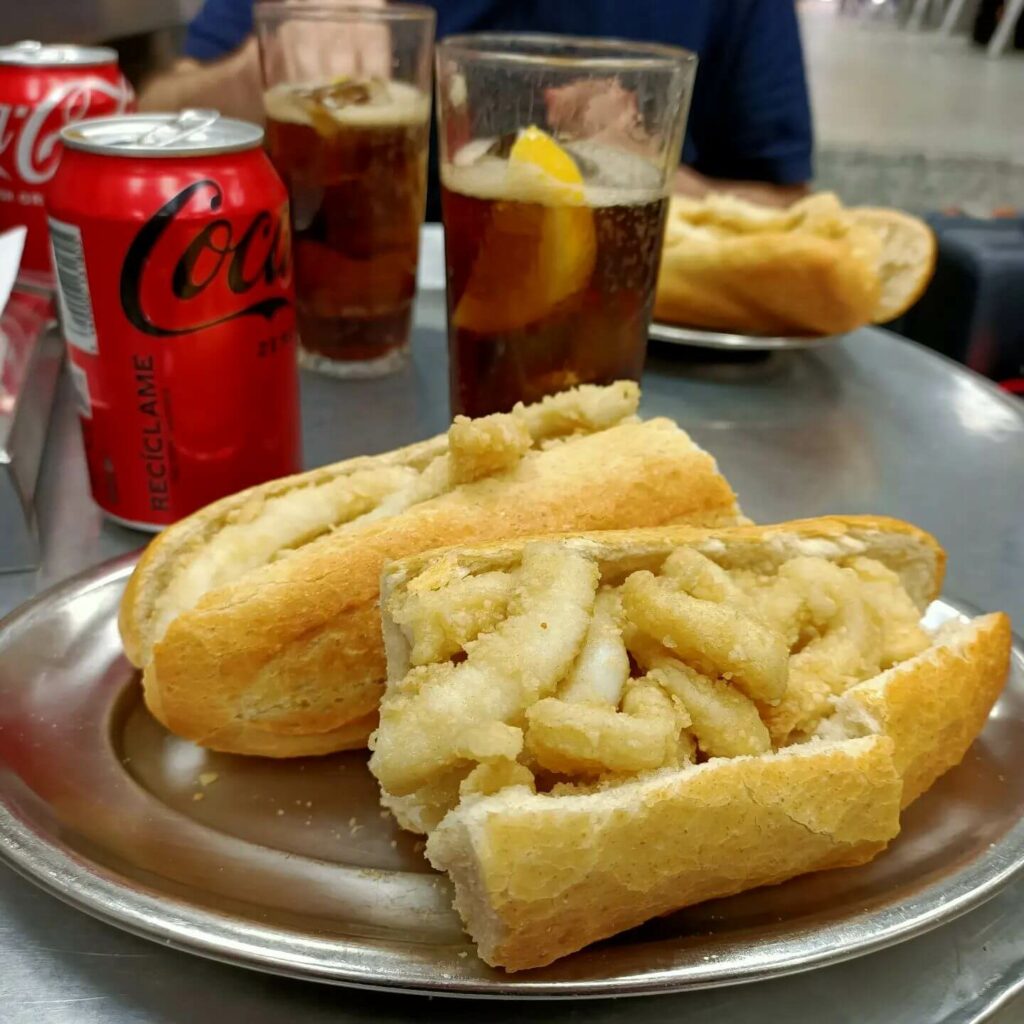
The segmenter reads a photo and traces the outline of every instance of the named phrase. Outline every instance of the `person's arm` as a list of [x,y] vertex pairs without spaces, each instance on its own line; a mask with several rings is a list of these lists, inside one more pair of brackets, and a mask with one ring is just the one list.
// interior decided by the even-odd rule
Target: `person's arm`
[[[214,107],[226,115],[261,122],[264,116],[259,47],[253,34],[253,0],[207,0],[187,30],[184,56],[173,68],[151,78],[142,88],[138,104],[141,110],[176,110],[188,107]],[[291,81],[328,81],[343,74],[386,76],[392,62],[386,27],[369,22],[356,24],[295,18],[276,28],[284,44],[279,48],[283,66],[275,70]],[[381,7],[385,0],[359,0],[362,7]]]
[[139,109],[143,111],[173,111],[191,107],[214,107],[225,115],[259,122],[263,120],[262,89],[256,40],[250,36],[239,49],[222,59],[203,63],[187,57],[180,60],[170,69],[154,76],[145,83],[139,94]]
[[187,28],[182,57],[170,68],[157,73],[144,83],[139,94],[139,109],[146,111],[166,111],[198,106],[213,106],[230,116],[262,120],[262,107],[258,50],[253,36],[253,0],[206,0]]
[[699,70],[691,117],[690,137],[675,184],[677,192],[698,197],[709,191],[727,191],[761,203],[784,206],[806,194],[813,175],[812,161],[813,137],[806,77],[795,7],[793,0],[734,0],[727,7],[714,51],[708,54],[706,67]]

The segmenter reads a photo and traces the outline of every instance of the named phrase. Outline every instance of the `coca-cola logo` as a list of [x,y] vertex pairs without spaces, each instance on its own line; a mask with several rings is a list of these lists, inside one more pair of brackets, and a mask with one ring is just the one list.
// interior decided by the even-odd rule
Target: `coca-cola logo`
[[[120,279],[120,299],[126,317],[140,332],[159,337],[174,337],[213,327],[241,317],[260,316],[269,319],[290,301],[279,292],[290,276],[287,211],[260,211],[246,224],[234,223],[224,216],[200,220],[198,230],[190,237],[171,228],[185,223],[181,215],[200,209],[216,213],[223,205],[222,187],[210,178],[191,183],[161,207],[141,228],[126,253]],[[253,290],[263,291],[273,286],[276,293],[245,302]]]
[[[131,87],[123,78],[114,83],[95,76],[66,82],[54,88],[34,107],[24,104],[0,104],[0,157],[13,150],[13,168],[19,180],[26,185],[42,185],[54,175],[59,161],[59,136],[63,127],[91,117],[113,115],[124,112],[133,99]],[[0,163],[0,178],[10,179],[11,175]]]

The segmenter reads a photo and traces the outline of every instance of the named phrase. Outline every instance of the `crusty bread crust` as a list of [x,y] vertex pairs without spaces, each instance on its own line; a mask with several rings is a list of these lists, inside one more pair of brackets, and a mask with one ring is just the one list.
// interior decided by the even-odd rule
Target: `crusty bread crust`
[[148,545],[127,584],[119,610],[118,626],[126,655],[133,665],[142,667],[150,660],[153,641],[152,628],[154,605],[168,578],[182,559],[205,543],[253,501],[260,502],[304,488],[310,488],[374,467],[387,465],[402,466],[421,465],[445,450],[448,439],[441,435],[377,456],[361,456],[252,487],[220,499],[158,534]]
[[684,906],[784,880],[811,871],[863,863],[881,851],[898,832],[901,782],[892,762],[890,741],[881,736],[834,744],[792,748],[774,755],[715,760],[592,795],[554,798],[519,789],[505,791],[450,813],[428,839],[426,853],[433,867],[450,873],[456,889],[456,905],[485,962],[512,971],[542,966],[583,946]]
[[960,762],[979,733],[1005,683],[1010,656],[1012,633],[1009,618],[1001,612],[977,618],[970,629],[955,629],[945,642],[916,659],[911,672],[899,666],[848,690],[837,702],[836,719],[856,730],[857,724],[889,736],[894,742],[894,764],[904,780],[902,803],[905,807],[927,790],[941,775]]
[[832,193],[819,193],[802,199],[785,209],[760,206],[729,195],[711,194],[700,202],[676,196],[671,200],[653,314],[657,319],[697,327],[761,335],[826,335],[844,332],[871,321],[883,289],[878,269],[883,246],[880,234],[856,223]]
[[856,207],[848,211],[857,223],[874,231],[883,239],[882,254],[879,267],[882,285],[882,291],[872,317],[874,323],[886,323],[905,313],[921,297],[933,276],[937,259],[937,241],[933,231],[923,220],[906,213],[888,208]]
[[712,194],[699,202],[675,196],[671,201],[654,308],[655,319],[688,326],[757,335],[828,335],[846,332],[871,322],[886,322],[901,314],[919,298],[933,275],[937,248],[932,230],[920,219],[898,211],[878,208],[844,208],[831,193],[816,193],[784,209],[764,207],[727,195]]
[[[287,758],[363,746],[381,693],[386,669],[378,608],[380,568],[389,560],[455,542],[477,542],[529,533],[667,523],[672,521],[735,522],[740,518],[734,495],[712,460],[668,419],[623,423],[595,433],[575,437],[523,460],[511,471],[463,485],[394,516],[324,536],[230,584],[217,587],[171,621],[164,636],[155,643],[144,674],[144,692],[151,711],[175,733],[217,750]],[[142,580],[128,596],[122,616],[131,635],[147,571],[175,559],[173,548],[147,557],[135,575]],[[222,513],[212,512],[195,530],[215,530]]]
[[658,321],[756,335],[831,335],[847,332],[871,321],[880,296],[880,282],[870,261],[858,258],[843,243],[813,235],[779,234],[729,237],[710,244],[694,244],[685,239],[663,250],[653,315]]
[[[449,873],[455,883],[456,905],[485,962],[513,971],[545,965],[592,942],[684,906],[831,867],[850,866],[870,860],[899,832],[899,811],[960,760],[981,729],[1005,682],[1009,666],[1010,626],[1004,614],[944,625],[928,649],[846,692],[811,740],[759,757],[714,758],[703,764],[662,771],[617,787],[580,794],[535,794],[522,785],[460,803],[430,834],[425,852],[433,866]],[[730,566],[766,569],[803,553],[837,559],[858,554],[878,559],[897,572],[911,597],[923,609],[940,591],[945,559],[936,539],[907,523],[871,516],[839,516],[762,526],[708,529],[681,526],[565,537],[562,542],[592,555],[613,578],[660,563],[674,548],[688,544]],[[425,553],[386,568],[382,590],[390,680],[401,680],[408,666],[407,639],[387,614],[391,593],[426,569],[439,553]],[[445,552],[445,557],[474,572],[515,568],[527,539]]]

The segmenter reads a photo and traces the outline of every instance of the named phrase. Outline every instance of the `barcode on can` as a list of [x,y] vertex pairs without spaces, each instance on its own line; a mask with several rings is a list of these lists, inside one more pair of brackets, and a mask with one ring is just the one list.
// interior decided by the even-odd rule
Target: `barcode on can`
[[64,336],[69,344],[94,355],[98,350],[98,345],[88,284],[81,232],[79,227],[52,218],[48,219],[57,279],[59,300]]
[[75,364],[69,356],[67,363],[75,395],[76,405],[80,415],[84,418],[92,418],[92,404],[87,375],[83,369]]

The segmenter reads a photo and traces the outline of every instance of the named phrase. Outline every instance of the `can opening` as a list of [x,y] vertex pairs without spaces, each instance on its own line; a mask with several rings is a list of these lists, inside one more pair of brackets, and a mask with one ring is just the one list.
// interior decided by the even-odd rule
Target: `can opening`
[[256,148],[263,142],[263,129],[256,124],[221,116],[218,111],[210,109],[187,109],[178,113],[156,114],[131,114],[79,122],[62,129],[61,140],[69,148],[116,156],[166,157],[219,154]]
[[47,44],[34,40],[23,40],[12,44],[0,47],[0,65],[14,65],[38,67],[81,66],[92,66],[114,63],[117,59],[116,51],[108,47],[67,44]]

